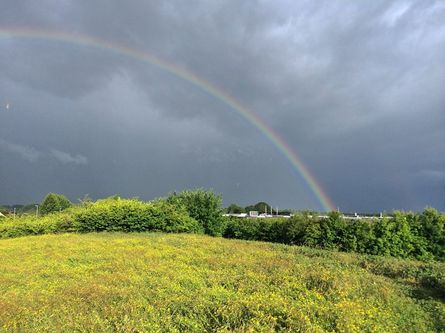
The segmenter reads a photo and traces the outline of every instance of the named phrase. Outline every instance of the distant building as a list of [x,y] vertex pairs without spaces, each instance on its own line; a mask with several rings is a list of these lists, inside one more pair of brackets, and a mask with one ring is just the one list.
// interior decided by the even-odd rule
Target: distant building
[[249,211],[249,217],[258,217],[259,214],[258,211]]
[[248,216],[248,214],[246,213],[241,213],[237,214],[233,213],[226,213],[228,214],[223,214],[223,216],[230,217],[235,217],[244,218]]

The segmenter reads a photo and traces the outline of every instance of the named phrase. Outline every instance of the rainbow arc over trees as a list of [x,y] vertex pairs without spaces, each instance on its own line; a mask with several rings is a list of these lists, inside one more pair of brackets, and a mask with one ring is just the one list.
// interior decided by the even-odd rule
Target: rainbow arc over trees
[[217,99],[228,106],[256,128],[280,151],[292,166],[293,169],[301,176],[321,205],[321,208],[325,211],[335,210],[335,206],[315,177],[304,163],[295,150],[275,131],[270,127],[256,114],[244,106],[234,98],[212,83],[200,77],[188,70],[178,65],[159,58],[145,51],[103,40],[92,36],[75,33],[57,31],[31,28],[15,27],[0,27],[0,39],[34,39],[68,43],[86,47],[92,47],[112,52],[118,55],[127,57],[155,66],[172,74],[177,77],[186,81]]

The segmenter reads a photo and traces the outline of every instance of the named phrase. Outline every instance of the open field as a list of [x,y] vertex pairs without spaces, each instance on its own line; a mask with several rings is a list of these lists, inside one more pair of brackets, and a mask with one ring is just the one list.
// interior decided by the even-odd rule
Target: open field
[[367,332],[433,332],[445,327],[444,280],[445,264],[401,260],[390,258],[373,257],[265,243],[223,239],[199,235],[148,233],[93,233],[81,235],[77,234],[47,235],[0,240],[0,332],[104,332],[255,331],[323,332],[328,331]]

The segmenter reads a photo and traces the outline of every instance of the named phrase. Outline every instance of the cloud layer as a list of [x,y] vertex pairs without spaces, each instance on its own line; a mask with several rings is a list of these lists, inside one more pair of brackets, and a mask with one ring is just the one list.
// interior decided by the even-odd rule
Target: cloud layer
[[[48,159],[52,159],[63,164],[67,164],[84,165],[88,164],[88,159],[84,156],[80,154],[72,155],[69,153],[58,150],[53,149],[47,153],[40,151],[32,147],[27,146],[9,142],[2,139],[0,139],[0,151],[5,159],[16,156],[26,161],[31,162],[37,162],[40,158]],[[12,154],[12,156],[8,156],[6,153]]]
[[[400,209],[421,209],[429,204],[444,210],[445,180],[441,176],[445,168],[445,95],[442,88],[445,84],[445,5],[440,1],[366,1],[345,3],[338,1],[252,1],[196,2],[98,1],[90,2],[45,0],[37,2],[23,0],[0,3],[0,29],[14,31],[13,27],[85,35],[144,52],[186,69],[224,91],[261,118],[297,152],[339,209],[363,211]],[[97,197],[116,193],[148,199],[186,187],[212,187],[223,194],[226,201],[246,204],[261,200],[283,207],[320,209],[320,204],[308,186],[277,149],[254,127],[227,105],[193,84],[157,67],[108,50],[60,41],[17,37],[0,33],[0,105],[10,104],[9,110],[0,107],[0,150],[9,158],[0,167],[0,179],[5,190],[0,191],[0,202],[21,202],[40,199],[48,190],[57,190],[75,198],[87,193]],[[24,173],[36,173],[32,185],[14,186]]]
[[[41,155],[41,153],[34,149],[34,148],[22,145],[11,143],[4,140],[0,139],[0,149],[1,151],[11,153],[15,155],[20,157],[25,160],[31,162],[37,161]],[[7,156],[3,156],[4,159]]]

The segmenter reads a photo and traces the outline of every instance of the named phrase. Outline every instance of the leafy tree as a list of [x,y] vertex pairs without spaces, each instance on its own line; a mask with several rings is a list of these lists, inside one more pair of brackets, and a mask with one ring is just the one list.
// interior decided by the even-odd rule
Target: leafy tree
[[58,194],[54,193],[48,193],[40,205],[40,212],[44,215],[54,212],[60,211],[65,209],[71,206],[72,205],[70,201],[63,195]]
[[176,193],[171,194],[167,199],[168,202],[176,205],[185,207],[189,214],[189,215],[201,224],[206,234],[214,236],[219,236],[223,233],[225,225],[225,221],[223,218],[221,205],[222,199],[220,195],[216,195],[212,190],[197,189],[195,190],[187,190],[178,194]]
[[323,218],[317,221],[315,221],[307,228],[307,232],[304,238],[307,245],[320,247],[328,249],[342,249],[345,247],[344,243],[346,243],[346,223],[339,212],[333,211],[329,213],[327,218]]
[[246,212],[244,211],[246,210],[242,207],[235,204],[232,204],[228,206],[226,210],[228,214],[238,214]]
[[271,208],[271,207],[268,203],[264,202],[259,202],[254,205],[246,206],[245,209],[246,212],[253,211],[258,211],[259,213],[270,212]]
[[280,208],[279,213],[281,215],[286,215],[290,216],[293,213],[291,209],[285,209],[281,210]]
[[371,248],[374,241],[373,225],[376,223],[376,220],[368,221],[362,220],[358,220],[353,222],[347,223],[346,230],[344,235],[343,244],[343,250],[350,252],[369,253]]
[[260,212],[261,213],[266,211],[270,211],[271,210],[271,206],[268,203],[264,202],[258,202],[254,207],[256,211]]
[[426,208],[423,212],[419,217],[420,226],[420,233],[426,241],[430,244],[428,250],[436,256],[441,258],[445,258],[445,215],[439,213],[436,209],[432,208]]
[[283,225],[282,242],[287,244],[298,245],[303,245],[305,240],[305,236],[308,228],[311,223],[316,223],[316,221],[311,219],[307,214],[303,214],[299,213],[289,218],[284,220]]

